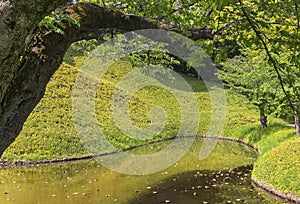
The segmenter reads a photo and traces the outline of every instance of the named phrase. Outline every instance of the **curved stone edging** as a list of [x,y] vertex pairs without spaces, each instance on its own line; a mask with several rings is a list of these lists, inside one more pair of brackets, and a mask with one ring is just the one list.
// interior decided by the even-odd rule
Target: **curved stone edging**
[[278,197],[282,199],[296,203],[300,203],[300,197],[298,197],[295,195],[290,193],[286,194],[277,190],[274,188],[257,180],[253,177],[251,177],[251,181],[255,184],[255,186],[269,193],[274,196]]
[[151,144],[168,141],[170,140],[184,138],[199,138],[206,139],[221,140],[225,141],[234,142],[247,146],[253,149],[257,152],[259,153],[259,149],[250,144],[238,139],[228,138],[220,136],[213,136],[206,135],[202,136],[177,136],[157,141],[151,142],[144,144],[135,146],[122,150],[111,152],[98,154],[83,156],[65,158],[57,159],[46,160],[36,161],[29,161],[25,160],[15,161],[0,161],[0,169],[3,168],[13,166],[23,166],[38,165],[42,165],[59,163],[75,161],[86,160],[91,159],[96,157],[100,157],[109,155],[116,154],[122,151],[127,151],[140,147]]
[[259,149],[253,145],[246,142],[242,140],[238,139],[230,138],[219,136],[210,136],[206,135],[204,136],[197,136],[198,138],[211,139],[221,140],[225,141],[234,142],[247,146],[253,149],[258,153],[260,153]]
[[[2,164],[2,167],[13,166],[20,166],[37,165],[41,165],[58,163],[75,161],[91,159],[95,157],[99,157],[109,155],[115,154],[121,152],[121,150],[119,151],[111,152],[107,153],[92,155],[83,156],[58,159],[39,161],[35,162],[29,161],[19,161],[16,163],[9,163],[5,165]],[[230,138],[219,136],[215,136],[206,135],[202,136],[180,136],[168,138],[158,141],[151,142],[146,144],[136,146],[128,148],[122,151],[126,151],[130,150],[147,145],[167,141],[184,137],[189,138],[195,137],[197,138],[210,139],[227,141],[231,142],[235,142],[249,147],[253,149],[259,154],[260,152],[258,148],[251,144],[239,139]],[[251,177],[251,181],[259,188],[277,197],[300,204],[300,198],[295,195],[291,194],[286,194],[275,189],[266,184],[260,182],[253,177]],[[0,165],[0,170],[1,168],[1,163]]]
[[[300,204],[300,197],[290,193],[286,194],[277,190],[274,188],[257,180],[253,177],[251,177],[251,180],[255,186],[278,198],[299,204]],[[236,142],[247,146],[254,149],[257,153],[260,153],[259,149],[256,147],[250,144],[238,139],[228,138],[224,137],[212,136],[201,136],[201,138],[206,138],[222,140]]]
[[104,153],[98,154],[88,155],[84,156],[72,157],[57,159],[46,160],[34,161],[23,160],[15,161],[1,161],[0,159],[0,169],[3,168],[14,166],[19,166],[17,167],[23,166],[42,165],[59,163],[75,161],[86,160],[91,159],[97,157],[105,156],[109,155],[116,154],[123,151],[127,151],[140,147],[151,144],[167,141],[178,138],[181,138],[179,137],[170,137],[172,138],[167,138],[159,141],[149,142],[150,143],[135,146],[122,150],[111,152]]
[[253,149],[257,152],[259,153],[259,149],[250,144],[238,139],[222,137],[223,136],[213,136],[206,135],[202,136],[180,136],[168,138],[162,140],[151,142],[144,144],[131,147],[123,150],[105,153],[91,155],[74,157],[47,160],[35,161],[19,160],[21,161],[8,161],[0,163],[0,169],[3,168],[11,166],[23,166],[38,165],[42,165],[59,163],[75,161],[85,160],[108,155],[116,154],[122,151],[127,151],[140,147],[151,144],[168,141],[170,140],[184,138],[192,138],[196,137],[197,138],[208,139],[221,140],[225,141],[234,142],[247,146]]

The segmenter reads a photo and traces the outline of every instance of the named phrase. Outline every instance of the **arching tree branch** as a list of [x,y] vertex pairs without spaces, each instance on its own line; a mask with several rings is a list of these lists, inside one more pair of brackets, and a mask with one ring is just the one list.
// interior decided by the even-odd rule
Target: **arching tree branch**
[[[39,23],[41,19],[57,6],[67,3],[67,0],[55,0],[50,3],[49,1],[35,0],[30,0],[26,1],[30,5],[36,5],[36,10],[31,13],[34,8],[24,5],[25,1],[15,1],[16,5],[8,5],[11,1],[4,0],[0,0],[0,17],[6,16],[10,16],[14,9],[16,10],[23,5],[23,13],[15,15],[15,19],[19,20],[25,24],[18,24],[8,23],[4,25],[0,22],[1,31],[5,30],[0,36],[0,51],[2,51],[0,58],[1,67],[0,78],[0,156],[9,145],[13,142],[20,132],[25,121],[34,108],[44,95],[45,88],[51,77],[63,61],[63,57],[68,48],[72,43],[86,38],[89,33],[96,31],[102,28],[114,28],[125,31],[152,28],[161,28],[178,32],[182,32],[169,27],[157,26],[150,21],[138,16],[128,15],[119,11],[109,8],[101,7],[95,4],[87,3],[78,3],[67,7],[60,11],[75,19],[80,23],[80,27],[66,22],[64,29],[64,36],[44,27],[32,33],[34,27]],[[213,39],[214,34],[211,29],[206,27],[192,30],[190,38],[196,40],[200,38],[209,39]],[[8,45],[11,40],[15,40],[17,44]],[[23,19],[24,19],[28,18],[30,21],[27,25]],[[9,33],[13,34],[11,38],[7,37]],[[1,42],[7,42],[2,45]]]
[[18,135],[22,128],[23,124],[33,109],[44,95],[45,88],[51,77],[58,68],[62,62],[64,55],[68,48],[73,42],[84,39],[88,34],[101,28],[114,28],[126,31],[130,31],[140,29],[154,28],[156,26],[141,17],[133,16],[128,16],[119,11],[112,10],[88,3],[80,3],[69,6],[62,11],[74,18],[80,23],[80,27],[75,25],[66,23],[64,30],[64,36],[46,28],[43,28],[37,32],[23,55],[22,59],[18,66],[14,80],[8,86],[0,103],[0,154],[1,156],[4,151],[14,140]]

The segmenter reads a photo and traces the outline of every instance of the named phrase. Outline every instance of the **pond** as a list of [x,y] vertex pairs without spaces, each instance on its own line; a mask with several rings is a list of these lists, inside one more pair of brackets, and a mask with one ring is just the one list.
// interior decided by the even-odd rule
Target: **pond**
[[[146,175],[127,175],[114,172],[102,166],[96,160],[89,160],[56,164],[25,167],[12,167],[5,169],[0,169],[0,203],[33,204],[43,203],[44,204],[72,204],[125,203],[180,203],[184,204],[205,203],[282,203],[270,196],[254,188],[250,181],[252,165],[256,158],[256,152],[252,149],[246,146],[232,142],[224,141],[219,141],[213,152],[206,158],[200,161],[199,159],[199,151],[204,139],[197,139],[192,146],[187,154],[170,167],[162,171]],[[135,154],[151,150],[155,151],[164,147],[169,142],[162,142],[130,150]]]

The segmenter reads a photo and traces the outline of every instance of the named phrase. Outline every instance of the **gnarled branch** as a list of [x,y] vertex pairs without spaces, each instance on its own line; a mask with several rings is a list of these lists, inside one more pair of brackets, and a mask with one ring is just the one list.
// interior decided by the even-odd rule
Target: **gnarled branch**
[[64,35],[59,34],[44,27],[36,33],[34,38],[27,48],[20,63],[16,62],[18,67],[15,78],[8,86],[0,103],[0,156],[9,145],[15,140],[22,128],[23,124],[36,105],[40,101],[44,94],[46,86],[54,72],[58,69],[63,60],[64,55],[68,48],[72,43],[83,39],[90,33],[98,30],[101,28],[114,28],[129,31],[140,29],[155,28],[152,23],[140,17],[134,16],[128,16],[121,12],[101,7],[94,4],[86,3],[78,3],[61,10],[75,19],[80,23],[80,27],[65,22]]

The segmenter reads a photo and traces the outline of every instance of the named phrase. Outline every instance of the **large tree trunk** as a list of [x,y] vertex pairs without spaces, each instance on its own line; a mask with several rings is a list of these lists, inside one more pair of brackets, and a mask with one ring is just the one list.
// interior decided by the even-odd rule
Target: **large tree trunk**
[[[80,24],[80,29],[76,25],[66,24],[64,31],[64,35],[59,34],[45,28],[35,33],[32,41],[26,45],[24,43],[26,38],[30,35],[30,27],[36,27],[37,24],[46,13],[41,14],[33,19],[28,25],[18,28],[19,32],[13,35],[13,38],[20,38],[23,43],[17,44],[13,43],[16,39],[11,39],[5,36],[9,33],[4,24],[0,25],[1,33],[4,28],[4,34],[0,36],[1,40],[0,48],[1,54],[1,73],[0,84],[1,84],[0,97],[0,157],[5,150],[15,139],[21,130],[24,123],[27,118],[44,94],[45,88],[51,77],[61,64],[65,53],[71,43],[85,38],[88,34],[101,28],[115,28],[127,31],[139,29],[154,28],[153,24],[139,17],[133,16],[128,16],[121,12],[100,7],[94,4],[84,3],[76,4],[64,9],[65,13],[78,20]],[[0,0],[0,12],[2,8],[4,2]],[[58,4],[54,4],[49,10],[53,9]],[[62,0],[54,2],[67,2]],[[27,31],[21,32],[21,28]],[[11,45],[5,45],[8,43],[12,43]],[[4,10],[10,10],[4,7]],[[32,12],[29,8],[28,12]]]
[[[0,92],[0,102],[2,101],[5,94],[9,86],[10,82],[14,80],[19,70],[19,62],[20,58],[23,54],[25,49],[30,41],[31,35],[39,22],[43,19],[43,17],[60,5],[61,5],[67,2],[67,0],[55,0],[51,1],[37,0],[20,0],[16,1],[4,0],[0,0],[0,46]],[[0,113],[1,115],[1,108]]]
[[[0,71],[0,156],[9,145],[13,142],[20,132],[25,121],[33,109],[44,95],[45,88],[50,78],[54,73],[62,62],[64,55],[70,44],[76,41],[84,39],[90,33],[98,30],[101,28],[114,28],[126,31],[151,28],[157,28],[150,22],[140,17],[125,14],[119,11],[107,8],[100,7],[94,4],[86,3],[80,3],[70,6],[62,11],[74,18],[80,23],[80,29],[75,25],[66,24],[64,31],[66,35],[61,35],[45,28],[41,30],[36,29],[39,22],[47,15],[56,8],[67,3],[69,0],[20,0],[16,1],[6,0],[0,0]],[[207,39],[211,39],[216,35],[221,34],[221,32],[214,32],[210,29],[204,28],[191,29],[189,38],[196,40],[200,38]],[[181,31],[163,24],[159,26],[160,28],[179,32]]]
[[[19,96],[17,94],[23,89],[19,89],[16,84],[21,83],[16,81],[19,80],[22,73],[22,69],[24,64],[24,59],[21,63],[21,57],[25,55],[25,48],[28,47],[35,29],[43,17],[48,14],[57,7],[67,2],[67,0],[55,0],[51,1],[37,0],[22,0],[16,1],[4,0],[0,0],[0,59],[0,139],[0,156],[6,148],[20,132],[22,125],[16,125],[17,122],[9,123],[15,120],[15,118],[20,118],[19,121],[22,121],[26,113],[20,113],[20,116],[14,116],[13,112],[23,106],[21,103],[17,104],[17,101],[23,101],[19,99],[14,100],[16,103],[12,102],[15,98],[22,97],[25,93]],[[32,76],[28,75],[29,79]],[[12,106],[17,105],[17,108]],[[26,81],[23,85],[25,86]]]

